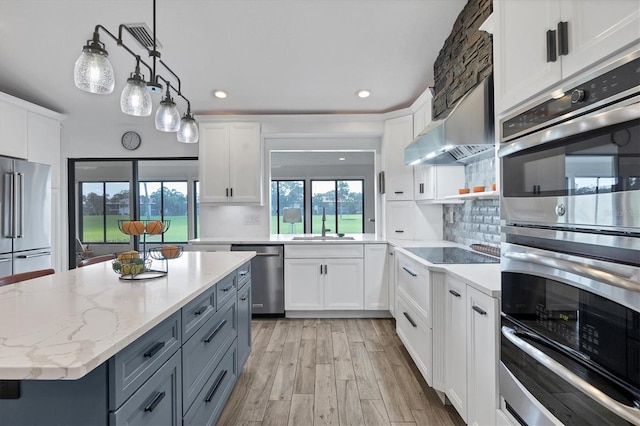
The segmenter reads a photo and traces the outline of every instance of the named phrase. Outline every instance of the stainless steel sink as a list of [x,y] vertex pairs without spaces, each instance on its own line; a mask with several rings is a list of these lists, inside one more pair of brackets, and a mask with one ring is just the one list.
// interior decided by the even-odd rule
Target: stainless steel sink
[[326,240],[354,240],[354,237],[342,236],[344,237],[334,236],[324,236],[326,237],[318,236],[305,236],[301,237],[293,237],[292,240],[321,240],[319,241]]

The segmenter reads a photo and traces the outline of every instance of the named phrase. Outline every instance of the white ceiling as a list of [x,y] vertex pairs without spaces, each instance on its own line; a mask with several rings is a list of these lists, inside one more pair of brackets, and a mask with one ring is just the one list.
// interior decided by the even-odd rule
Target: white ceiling
[[[408,106],[433,82],[433,63],[466,0],[157,0],[157,36],[162,46],[162,59],[181,77],[183,94],[189,99],[195,114],[335,113],[384,112]],[[152,0],[0,0],[0,90],[62,113],[90,125],[126,124],[153,119],[124,116],[119,110],[119,95],[135,63],[133,57],[102,33],[116,76],[116,88],[110,96],[94,95],[76,89],[73,82],[74,64],[95,25],[100,24],[116,35],[120,24],[145,23],[153,30]],[[142,56],[147,54],[126,34],[123,41]],[[222,101],[211,95],[212,89],[224,89],[230,96]],[[364,87],[373,93],[368,99],[357,98],[356,92]],[[181,111],[186,111],[186,105],[174,95]],[[154,95],[154,112],[161,95]],[[169,75],[160,67],[158,73]]]

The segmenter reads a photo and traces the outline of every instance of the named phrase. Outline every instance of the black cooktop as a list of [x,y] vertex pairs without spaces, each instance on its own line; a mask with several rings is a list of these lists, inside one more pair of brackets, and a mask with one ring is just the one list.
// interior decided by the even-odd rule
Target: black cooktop
[[499,259],[494,257],[482,254],[472,251],[456,247],[419,247],[415,248],[406,248],[406,250],[434,264],[445,264],[458,263],[462,264],[483,263],[499,263]]

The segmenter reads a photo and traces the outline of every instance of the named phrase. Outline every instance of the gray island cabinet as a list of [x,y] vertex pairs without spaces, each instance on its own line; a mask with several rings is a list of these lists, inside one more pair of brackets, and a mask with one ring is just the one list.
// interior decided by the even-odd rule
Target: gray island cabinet
[[[38,342],[18,360],[11,346],[18,343],[19,337],[0,326],[0,425],[42,424],[89,425],[194,425],[215,424],[251,351],[251,252],[239,255],[227,253],[184,253],[184,280],[190,281],[188,290],[173,292],[171,286],[181,280],[176,275],[171,282],[121,283],[111,271],[106,281],[117,280],[108,284],[104,291],[109,292],[108,285],[130,286],[134,294],[129,295],[138,309],[156,309],[158,304],[170,314],[136,338],[85,374],[69,352],[60,358],[36,356],[38,352],[56,353],[55,342],[45,348]],[[72,278],[71,293],[84,295],[93,305],[110,304],[122,315],[100,315],[100,307],[92,306],[82,312],[83,327],[74,330],[75,335],[61,336],[62,340],[83,334],[95,333],[95,343],[100,341],[100,334],[109,327],[115,330],[132,326],[125,321],[135,321],[136,315],[127,317],[123,312],[132,306],[119,298],[127,294],[121,289],[97,302],[105,294],[77,284],[80,275],[87,277],[88,272],[76,270]],[[0,307],[26,300],[23,296],[36,288],[24,283],[12,290],[23,294],[15,295],[4,289],[0,294]],[[59,293],[66,284],[53,279],[39,282],[45,292],[57,287]],[[59,356],[72,348],[90,344],[85,335],[73,345],[59,348]],[[69,366],[60,379],[42,378],[65,368],[62,359],[69,359]],[[11,363],[25,367],[30,356],[31,370],[17,368],[9,370]],[[110,320],[116,320],[106,328],[96,322]],[[93,265],[95,274],[110,266]],[[19,321],[21,314],[11,318],[5,313],[4,320]],[[180,274],[180,268],[173,268],[168,276]],[[207,282],[207,277],[217,277],[223,273],[223,277]],[[172,300],[173,296],[182,296],[182,300]],[[41,335],[35,339],[48,338]]]

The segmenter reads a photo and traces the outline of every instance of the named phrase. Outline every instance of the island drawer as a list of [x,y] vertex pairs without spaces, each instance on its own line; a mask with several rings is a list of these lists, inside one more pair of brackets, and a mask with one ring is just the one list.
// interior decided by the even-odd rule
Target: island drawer
[[109,370],[113,373],[109,374],[109,410],[115,410],[121,405],[157,371],[159,367],[169,359],[181,347],[181,316],[179,311],[171,316],[119,352],[109,359]]
[[216,288],[214,286],[190,302],[182,308],[182,336],[183,342],[188,340],[201,326],[215,314],[216,310]]
[[433,372],[432,362],[433,332],[431,328],[424,322],[424,318],[416,311],[411,306],[401,295],[397,299],[396,326],[397,332],[418,368],[423,375],[429,386],[432,386]]
[[215,425],[236,382],[238,374],[237,354],[236,345],[232,344],[197,396],[196,401],[184,417],[184,425]]
[[181,376],[180,353],[179,350],[121,407],[117,411],[109,413],[109,425],[152,425],[167,424],[176,425],[180,424],[182,411],[181,406],[182,402],[181,391]]
[[403,295],[411,302],[413,302],[413,306],[425,319],[427,326],[432,327],[432,297],[431,274],[428,267],[406,256],[398,251],[396,251],[396,262],[397,292]]
[[228,300],[236,298],[237,286],[237,271],[235,271],[228,275],[216,284],[215,288],[216,294],[217,305],[217,309],[220,310],[220,307],[224,305]]
[[187,341],[183,344],[182,355],[183,393],[183,409],[185,413],[191,405],[209,377],[209,376],[237,335],[237,305],[235,297],[225,305]]
[[238,289],[242,288],[244,284],[246,284],[251,278],[251,261],[250,261],[239,267],[237,271],[238,277]]

